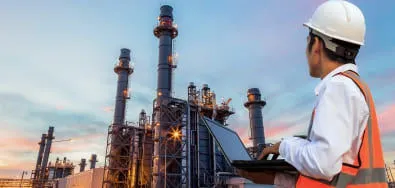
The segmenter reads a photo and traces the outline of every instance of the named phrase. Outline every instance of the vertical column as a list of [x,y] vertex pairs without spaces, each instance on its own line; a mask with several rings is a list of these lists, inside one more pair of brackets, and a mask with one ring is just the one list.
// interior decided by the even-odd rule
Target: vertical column
[[169,117],[163,114],[164,111],[163,106],[165,106],[165,99],[171,98],[172,88],[172,70],[176,67],[173,63],[172,50],[173,40],[178,34],[178,30],[173,24],[173,7],[165,5],[160,8],[160,15],[158,19],[158,25],[154,30],[154,34],[159,40],[158,74],[157,87],[157,97],[156,104],[157,108],[154,109],[155,118],[154,129],[154,146],[153,169],[153,181],[152,183],[153,187],[158,188],[166,187],[166,180],[168,175],[172,176],[173,180],[177,181],[177,177],[181,170],[181,165],[174,165],[176,162],[166,165],[168,155],[172,155],[172,151],[175,151],[179,144],[171,145],[166,143],[169,139],[168,131],[171,125]]
[[42,163],[44,150],[45,144],[45,140],[47,135],[46,134],[42,134],[41,140],[38,144],[40,145],[39,149],[38,156],[36,164],[35,172],[34,177],[34,179],[38,179],[40,176],[41,167]]
[[[108,146],[106,156],[106,164],[105,178],[103,183],[105,187],[128,186],[128,168],[130,160],[127,156],[129,155],[130,145],[130,134],[124,132],[128,130],[125,124],[126,104],[129,97],[129,76],[134,72],[133,67],[130,66],[130,50],[123,47],[120,51],[119,61],[114,68],[114,71],[118,76],[116,98],[115,102],[114,117],[113,122],[109,130],[108,137]],[[108,160],[108,167],[107,165]]]
[[121,53],[119,59],[119,63],[115,66],[114,71],[118,75],[118,79],[116,97],[114,116],[113,124],[118,125],[123,125],[125,120],[126,103],[126,99],[129,99],[128,83],[129,75],[133,73],[133,68],[129,65],[130,61],[130,50],[125,48],[123,48],[122,50],[121,48]]
[[160,8],[161,13],[160,13],[158,26],[154,30],[154,34],[159,40],[159,50],[158,73],[158,77],[157,88],[158,96],[170,97],[172,89],[172,69],[176,67],[173,66],[172,45],[173,39],[177,37],[178,33],[177,28],[173,26],[173,13],[172,15],[173,7],[165,5]]
[[266,103],[264,100],[261,100],[261,96],[260,92],[258,88],[249,88],[247,94],[248,100],[244,105],[249,111],[250,125],[251,135],[251,139],[253,143],[253,147],[255,148],[259,148],[259,147],[264,145],[265,143],[264,129],[263,125],[262,110]]
[[52,141],[55,137],[53,136],[54,128],[55,127],[49,127],[48,133],[46,138],[46,142],[44,154],[42,163],[41,168],[40,179],[44,180],[46,175],[46,170],[48,162],[50,152],[52,143]]
[[96,165],[97,159],[97,155],[96,154],[92,154],[90,160],[89,159],[90,165],[90,169],[94,169]]
[[82,158],[80,164],[79,163],[80,168],[80,172],[83,172],[85,169],[86,163],[86,159]]

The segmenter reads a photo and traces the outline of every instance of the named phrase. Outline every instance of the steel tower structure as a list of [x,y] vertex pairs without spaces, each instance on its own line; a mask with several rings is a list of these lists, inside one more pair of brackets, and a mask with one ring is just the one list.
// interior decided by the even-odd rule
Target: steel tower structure
[[130,159],[130,151],[131,143],[130,139],[133,132],[130,127],[125,123],[126,103],[129,98],[129,76],[134,72],[133,67],[130,66],[130,49],[123,48],[119,57],[119,62],[114,66],[114,71],[118,76],[118,80],[116,96],[114,115],[113,123],[109,127],[107,140],[107,144],[105,160],[105,170],[103,182],[103,187],[130,187],[129,177]]
[[172,98],[172,85],[173,69],[176,68],[173,56],[173,39],[177,37],[178,33],[177,27],[173,23],[173,7],[166,5],[160,7],[160,15],[158,18],[158,25],[154,30],[154,34],[159,40],[159,55],[158,70],[157,97],[154,103],[153,115],[154,137],[153,135],[154,147],[152,182],[152,187],[156,188],[171,187],[189,187],[190,173],[188,169],[189,157],[189,146],[187,142],[189,137],[188,120],[188,105],[186,101],[178,99]]
[[258,88],[250,88],[249,90],[248,88],[247,96],[248,100],[244,105],[249,111],[250,126],[251,134],[251,139],[253,143],[251,150],[254,156],[260,154],[261,150],[265,144],[265,140],[263,122],[262,113],[262,109],[266,104],[265,100],[261,100],[261,94]]
[[40,176],[41,167],[43,156],[45,144],[47,135],[46,134],[42,134],[41,140],[38,144],[40,145],[39,149],[38,156],[36,164],[36,167],[34,173],[34,179],[38,179]]

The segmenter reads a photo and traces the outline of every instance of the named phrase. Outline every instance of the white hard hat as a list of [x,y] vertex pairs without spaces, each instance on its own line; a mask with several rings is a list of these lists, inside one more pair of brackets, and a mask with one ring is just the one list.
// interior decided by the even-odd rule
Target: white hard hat
[[362,12],[358,7],[351,3],[344,0],[329,0],[318,7],[309,21],[303,25],[312,29],[328,37],[355,44],[360,45],[364,45],[364,41],[366,28],[364,16]]

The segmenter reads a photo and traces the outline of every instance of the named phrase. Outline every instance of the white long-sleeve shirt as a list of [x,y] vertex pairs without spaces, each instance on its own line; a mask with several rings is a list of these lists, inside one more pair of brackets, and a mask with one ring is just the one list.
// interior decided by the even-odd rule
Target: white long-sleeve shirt
[[[319,83],[315,89],[316,98],[315,109],[315,115],[312,124],[309,140],[294,137],[282,139],[279,149],[279,153],[287,162],[291,164],[301,173],[308,176],[320,179],[330,180],[341,171],[342,163],[353,164],[354,160],[358,154],[361,143],[361,137],[366,126],[369,114],[368,106],[362,93],[356,84],[349,78],[342,75],[333,76],[340,72],[351,70],[357,73],[357,66],[353,64],[346,64],[337,68],[331,72]],[[284,175],[277,175],[275,179],[275,184],[280,185],[295,185],[295,178],[284,177]]]

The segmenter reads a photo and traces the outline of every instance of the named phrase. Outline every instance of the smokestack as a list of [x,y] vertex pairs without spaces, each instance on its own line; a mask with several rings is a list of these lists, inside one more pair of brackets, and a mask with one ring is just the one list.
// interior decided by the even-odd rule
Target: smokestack
[[146,124],[147,120],[147,118],[146,113],[144,109],[142,109],[139,115],[139,126],[140,128],[144,128]]
[[45,144],[45,140],[47,135],[46,134],[42,134],[41,140],[38,144],[40,145],[39,149],[38,156],[36,164],[34,179],[38,179],[39,177],[40,172],[41,168],[41,162],[42,164],[44,150]]
[[41,178],[39,179],[44,179],[45,177],[45,173],[48,162],[50,152],[52,143],[52,141],[55,137],[53,136],[54,128],[55,127],[50,126],[48,132],[46,139],[46,143],[45,148],[43,159],[41,167],[41,172],[40,174]]
[[80,164],[79,163],[80,168],[80,172],[83,172],[85,169],[86,163],[86,159],[82,158]]
[[160,8],[161,11],[158,22],[159,20],[158,26],[154,30],[154,34],[159,40],[159,55],[158,70],[157,95],[165,97],[171,97],[172,87],[172,69],[175,68],[173,61],[172,45],[173,39],[177,37],[178,33],[177,28],[173,24],[173,13],[172,15],[173,7],[165,5]]
[[197,94],[196,85],[195,87],[194,82],[190,82],[188,88],[188,101],[194,104],[197,104],[198,103]]
[[125,48],[123,48],[119,57],[119,63],[115,66],[114,71],[114,72],[118,74],[118,81],[117,88],[116,99],[113,124],[118,125],[123,125],[125,120],[126,103],[126,99],[129,99],[129,92],[128,83],[129,75],[133,73],[133,69],[134,68],[129,65],[130,59],[130,50]]
[[[156,106],[165,105],[164,99],[172,97],[172,85],[173,69],[176,68],[174,61],[172,48],[173,44],[173,39],[177,37],[178,33],[177,29],[173,24],[173,9],[170,5],[165,5],[160,7],[160,15],[158,19],[158,25],[154,30],[154,34],[159,40],[159,55],[158,68],[157,93]],[[166,180],[171,181],[178,182],[179,176],[165,177],[164,172],[168,174],[179,174],[182,170],[181,165],[177,165],[176,163],[181,163],[181,161],[174,162],[170,165],[165,165],[167,160],[173,153],[169,153],[165,151],[178,151],[172,147],[179,147],[175,145],[163,147],[163,145],[168,137],[168,131],[172,125],[168,124],[171,120],[166,116],[161,114],[160,110],[155,108],[156,112],[154,133],[160,139],[155,139],[154,148],[153,166],[154,173],[153,171],[152,187],[157,188],[167,187],[165,184]]]
[[264,129],[263,125],[262,110],[266,103],[265,101],[261,100],[261,96],[260,92],[258,88],[250,88],[247,93],[248,101],[243,105],[249,110],[250,126],[251,134],[251,138],[253,142],[253,147],[257,147],[260,148],[260,146],[264,146],[265,142]]
[[90,165],[90,169],[94,169],[96,165],[97,159],[97,155],[96,154],[92,154],[90,160],[89,159]]
[[208,88],[208,84],[204,84],[202,85],[201,94],[201,100],[204,106],[205,105],[210,105],[210,91],[211,93],[209,86]]
[[112,187],[117,182],[121,182],[128,178],[126,176],[128,170],[123,167],[125,162],[124,159],[119,157],[124,152],[125,144],[124,146],[125,139],[123,136],[123,128],[125,124],[126,103],[129,98],[129,76],[133,73],[134,69],[130,65],[130,50],[125,48],[120,49],[119,63],[114,67],[114,71],[118,76],[117,88],[115,106],[113,123],[109,132],[111,143],[109,153],[105,154],[108,158],[108,171],[106,174],[104,184],[108,183]]

